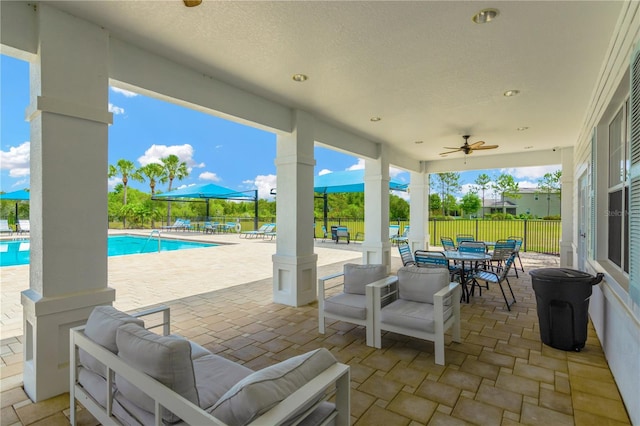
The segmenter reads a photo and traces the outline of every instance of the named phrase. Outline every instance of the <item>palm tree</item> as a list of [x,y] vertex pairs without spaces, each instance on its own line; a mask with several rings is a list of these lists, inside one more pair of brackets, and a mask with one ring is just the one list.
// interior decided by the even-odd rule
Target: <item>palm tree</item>
[[[160,181],[164,183],[168,180],[169,183],[168,188],[168,192],[170,192],[172,188],[172,183],[175,178],[181,180],[188,176],[189,172],[185,161],[181,162],[178,156],[172,154],[162,158],[161,159],[163,170],[163,176]],[[171,202],[168,200],[167,211],[167,223],[171,223]]]
[[[155,163],[150,163],[138,169],[138,173],[142,176],[146,177],[149,181],[151,192],[151,196],[152,198],[155,194],[156,181],[162,179],[163,173],[163,168],[161,164]],[[153,229],[155,226],[154,218],[152,216],[152,221],[151,225]]]
[[[129,179],[130,178],[136,181],[143,182],[143,178],[136,169],[134,163],[125,159],[121,159],[114,165],[109,165],[108,176],[110,178],[117,176],[121,176],[123,187],[123,206],[127,206],[127,187]],[[126,216],[123,216],[123,228],[126,228]]]
[[485,191],[490,188],[489,184],[491,179],[487,174],[483,173],[476,178],[475,182],[477,189],[482,191],[482,214],[483,220],[485,217]]

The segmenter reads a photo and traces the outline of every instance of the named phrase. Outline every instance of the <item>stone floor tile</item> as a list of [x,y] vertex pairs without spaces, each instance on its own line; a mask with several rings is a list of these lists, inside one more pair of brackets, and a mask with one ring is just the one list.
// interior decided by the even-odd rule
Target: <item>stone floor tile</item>
[[549,425],[560,426],[565,425],[570,426],[574,425],[572,416],[542,407],[540,407],[527,403],[523,403],[523,406],[521,418],[521,423],[534,426],[545,425]]
[[475,399],[515,413],[520,413],[523,399],[521,394],[487,385],[482,383],[476,395]]
[[465,426],[473,424],[465,421],[440,412],[436,411],[427,425],[430,426]]
[[477,360],[473,360],[468,357],[467,358],[459,370],[466,372],[492,380],[496,380],[498,376],[500,369],[499,367],[494,365]]
[[467,390],[472,392],[476,392],[481,382],[481,377],[476,375],[464,372],[452,370],[446,370],[440,378],[440,382],[451,385],[463,390]]
[[539,406],[547,408],[567,414],[572,415],[573,411],[572,399],[571,396],[566,394],[547,389],[541,388],[540,393],[538,400],[538,404]]
[[4,408],[10,405],[16,404],[16,403],[29,400],[28,396],[24,391],[22,387],[18,387],[1,393],[0,400],[1,408]]
[[1,409],[0,414],[0,424],[3,425],[10,425],[20,421],[13,407],[9,405]]
[[588,378],[605,382],[614,383],[613,376],[608,368],[603,368],[591,366],[587,364],[578,363],[574,362],[568,362],[569,376],[578,376]]
[[386,401],[391,401],[398,393],[402,389],[403,385],[392,380],[386,379],[376,375],[373,375],[357,388],[361,391]]
[[363,392],[358,391],[357,389],[351,389],[351,415],[360,418],[372,405],[376,399],[375,397]]
[[515,357],[525,359],[529,359],[529,349],[521,347],[513,346],[509,344],[502,343],[498,343],[495,348],[495,352],[498,353]]
[[386,408],[398,414],[424,424],[431,418],[437,407],[436,403],[420,397],[404,392],[400,392],[389,404]]
[[404,426],[410,424],[410,419],[381,408],[374,404],[361,416],[354,426],[388,426],[392,425],[397,426]]
[[28,425],[59,412],[60,413],[65,409],[69,407],[69,394],[67,393],[36,403],[27,405],[16,409],[16,412],[21,421],[24,425]]
[[571,391],[577,392],[576,391],[612,399],[621,399],[616,385],[612,382],[596,380],[580,376],[572,376],[570,383]]
[[496,381],[496,387],[510,391],[537,398],[539,394],[539,382],[530,379],[501,372]]
[[628,421],[618,421],[608,418],[599,416],[595,414],[588,412],[575,409],[573,415],[574,413],[574,418],[575,426],[590,426],[594,425],[601,426],[623,426],[632,424]]
[[436,402],[450,407],[454,407],[461,393],[461,389],[453,386],[431,380],[425,380],[418,388],[415,393],[417,395]]
[[494,425],[499,426],[502,421],[503,410],[495,406],[487,404],[483,402],[461,397],[452,412],[452,416],[477,424],[489,426]]
[[572,395],[573,409],[580,410],[618,421],[626,421],[628,418],[625,407],[621,401],[607,398],[578,391],[572,391]]
[[57,413],[35,422],[30,424],[29,426],[68,426],[69,422],[68,418],[61,412],[57,412]]
[[385,356],[384,353],[374,352],[363,360],[362,364],[378,370],[389,372],[399,361],[397,358],[393,357],[393,358]]
[[487,363],[495,365],[501,367],[513,368],[515,361],[515,357],[495,352],[491,350],[484,349],[480,355],[479,354],[478,360]]
[[465,343],[479,345],[485,348],[494,348],[498,341],[497,337],[492,337],[484,336],[472,333],[465,338]]
[[550,383],[554,384],[555,378],[555,374],[553,370],[546,368],[528,364],[521,362],[516,362],[515,366],[513,370],[513,374],[519,376],[528,378],[536,381]]
[[416,369],[408,367],[404,362],[398,362],[390,372],[386,374],[385,378],[387,378],[403,384],[415,387],[419,386],[426,376],[426,372]]

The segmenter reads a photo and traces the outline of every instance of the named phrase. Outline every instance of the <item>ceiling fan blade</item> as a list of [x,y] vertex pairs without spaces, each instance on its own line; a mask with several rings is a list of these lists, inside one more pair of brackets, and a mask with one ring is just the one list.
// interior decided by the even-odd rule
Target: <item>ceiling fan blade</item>
[[455,150],[459,150],[463,148],[459,147],[442,147],[445,149]]
[[446,152],[440,153],[440,155],[444,155],[454,153],[462,150],[458,148],[459,149],[454,149],[456,150]]
[[475,149],[485,144],[485,142],[483,141],[478,141],[469,145],[470,148]]
[[499,145],[488,145],[484,146],[481,146],[473,148],[473,150],[482,150],[495,149],[499,147]]

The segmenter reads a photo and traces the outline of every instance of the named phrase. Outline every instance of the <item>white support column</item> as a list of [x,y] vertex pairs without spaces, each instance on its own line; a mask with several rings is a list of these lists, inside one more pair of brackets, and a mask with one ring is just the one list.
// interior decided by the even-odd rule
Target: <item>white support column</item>
[[108,124],[112,121],[108,109],[108,35],[101,28],[39,3],[39,51],[31,66],[31,104],[27,110],[27,118],[31,123],[30,266],[30,286],[21,295],[24,317],[24,389],[32,400],[38,401],[69,391],[69,328],[85,322],[94,306],[113,303],[115,291],[107,287],[107,176]]
[[391,259],[390,254],[391,244],[389,240],[389,185],[390,181],[388,160],[385,147],[381,145],[381,153],[378,159],[365,159],[365,194],[364,198],[365,204],[365,240],[363,244],[363,264],[384,264],[390,272]]
[[562,234],[560,242],[560,265],[564,267],[573,268],[574,253],[576,249],[574,245],[574,194],[577,190],[574,188],[573,147],[568,147],[561,150],[562,171],[561,182],[561,216]]
[[276,254],[272,256],[273,266],[273,302],[294,306],[306,305],[316,300],[317,256],[314,252],[313,235],[314,214],[313,209],[314,194],[313,189],[315,160],[314,155],[314,120],[312,116],[302,111],[295,111],[294,116],[295,124],[293,134],[278,135],[276,164],[277,168],[277,225],[278,235],[276,243]]
[[409,242],[412,251],[428,249],[430,240],[429,231],[429,175],[423,172],[410,172],[410,223]]

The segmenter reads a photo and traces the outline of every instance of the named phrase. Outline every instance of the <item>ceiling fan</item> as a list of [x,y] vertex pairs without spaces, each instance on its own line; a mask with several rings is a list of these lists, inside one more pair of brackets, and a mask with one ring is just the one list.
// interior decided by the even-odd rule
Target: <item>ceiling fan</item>
[[449,151],[440,153],[441,156],[445,156],[452,153],[460,151],[464,152],[467,156],[476,150],[482,150],[495,149],[499,147],[498,145],[485,145],[485,141],[478,141],[471,144],[468,143],[468,139],[470,138],[470,135],[464,135],[463,137],[465,141],[463,145],[457,148],[451,147],[444,147],[445,149],[449,149],[453,151]]

